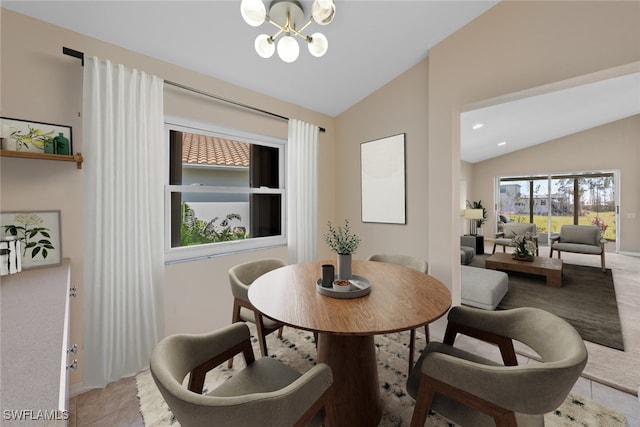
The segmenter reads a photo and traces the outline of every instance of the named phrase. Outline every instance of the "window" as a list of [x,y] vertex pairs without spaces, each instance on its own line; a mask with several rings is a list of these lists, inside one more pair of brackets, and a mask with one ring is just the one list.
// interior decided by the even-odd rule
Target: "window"
[[209,257],[222,254],[286,244],[285,205],[285,140],[226,129],[208,124],[190,122],[173,118],[166,121],[166,130],[169,149],[168,176],[165,201],[165,253],[167,262]]
[[615,173],[607,171],[586,171],[582,172],[525,177],[499,177],[499,199],[497,203],[499,214],[505,216],[511,221],[536,223],[539,233],[558,233],[562,225],[567,224],[598,225],[602,230],[603,236],[610,241],[616,241],[617,237],[616,225],[617,211],[616,206]]

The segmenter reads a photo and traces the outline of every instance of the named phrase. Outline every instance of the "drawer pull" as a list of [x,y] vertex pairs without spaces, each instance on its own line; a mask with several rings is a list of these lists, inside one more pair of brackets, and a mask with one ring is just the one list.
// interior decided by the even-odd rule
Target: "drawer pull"
[[69,365],[67,365],[67,369],[74,370],[72,371],[77,371],[78,364],[78,360],[76,359],[74,359],[72,363]]
[[69,292],[69,296],[73,297],[77,297],[77,289],[76,287],[72,287]]
[[67,353],[76,354],[77,354],[78,346],[77,344],[73,344],[73,346],[67,350]]

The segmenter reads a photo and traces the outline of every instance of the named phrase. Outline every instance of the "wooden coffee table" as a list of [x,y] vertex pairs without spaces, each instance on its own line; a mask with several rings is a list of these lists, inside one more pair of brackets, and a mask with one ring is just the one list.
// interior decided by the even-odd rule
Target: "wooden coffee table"
[[545,276],[547,286],[562,287],[562,282],[563,260],[545,257],[536,256],[532,261],[523,261],[513,259],[511,253],[495,253],[485,260],[485,268],[495,270],[510,271]]

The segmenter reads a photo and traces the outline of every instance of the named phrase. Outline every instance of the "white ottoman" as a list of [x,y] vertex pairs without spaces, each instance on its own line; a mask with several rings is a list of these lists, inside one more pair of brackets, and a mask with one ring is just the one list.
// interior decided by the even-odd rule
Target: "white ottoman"
[[508,275],[504,272],[461,265],[461,302],[466,305],[488,310],[495,310],[508,291]]

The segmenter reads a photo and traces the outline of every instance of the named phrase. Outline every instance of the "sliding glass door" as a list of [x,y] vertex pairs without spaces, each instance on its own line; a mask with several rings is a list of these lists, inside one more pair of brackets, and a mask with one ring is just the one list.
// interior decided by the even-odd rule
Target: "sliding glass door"
[[547,244],[549,235],[560,232],[562,224],[598,225],[602,230],[603,236],[612,243],[617,241],[616,216],[617,208],[615,178],[615,172],[585,172],[581,173],[523,177],[499,177],[499,195],[496,205],[498,211],[497,220],[499,230],[502,223],[511,221],[537,224],[541,244]]

